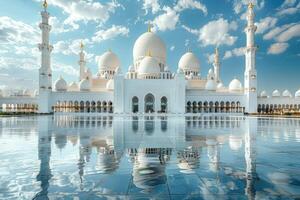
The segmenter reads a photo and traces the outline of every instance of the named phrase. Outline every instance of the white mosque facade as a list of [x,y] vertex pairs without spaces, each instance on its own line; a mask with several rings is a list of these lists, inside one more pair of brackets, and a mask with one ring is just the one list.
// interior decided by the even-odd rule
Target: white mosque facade
[[142,114],[147,113],[165,113],[176,114],[210,112],[228,112],[251,113],[273,111],[287,109],[300,110],[300,90],[296,92],[294,97],[287,89],[282,94],[276,89],[270,97],[265,91],[258,94],[257,89],[257,76],[255,58],[257,48],[255,42],[255,30],[253,4],[248,5],[247,25],[245,29],[246,38],[245,57],[245,70],[243,83],[236,78],[231,81],[228,87],[224,86],[222,82],[218,48],[215,52],[213,65],[206,77],[201,77],[200,61],[194,53],[190,51],[186,52],[180,59],[178,63],[178,69],[174,74],[167,65],[167,53],[166,46],[156,33],[152,32],[150,28],[136,40],[133,49],[133,64],[129,67],[127,72],[123,73],[121,69],[121,63],[117,55],[110,50],[101,55],[98,60],[98,73],[94,76],[86,64],[83,43],[79,55],[79,77],[78,82],[67,83],[62,77],[52,83],[51,56],[52,46],[49,42],[50,29],[49,18],[46,2],[44,2],[44,9],[41,13],[42,21],[39,26],[42,32],[42,39],[39,49],[41,53],[41,66],[39,70],[39,90],[31,94],[28,90],[24,90],[22,94],[11,96],[3,96],[0,90],[0,105],[2,109],[11,110],[29,110],[40,113],[48,113],[65,111],[102,112],[108,112],[117,114],[132,113]]

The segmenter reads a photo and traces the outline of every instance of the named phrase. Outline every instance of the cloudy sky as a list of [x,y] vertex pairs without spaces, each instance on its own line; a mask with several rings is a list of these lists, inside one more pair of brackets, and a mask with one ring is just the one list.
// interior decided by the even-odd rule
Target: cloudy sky
[[[140,0],[136,1],[128,0],[48,0],[49,4],[48,9],[52,17],[50,21],[52,25],[51,42],[55,47],[52,56],[53,82],[60,74],[69,82],[78,80],[78,56],[79,44],[82,39],[86,45],[85,49],[88,59],[88,65],[94,74],[97,72],[97,57],[109,48],[118,55],[124,72],[132,62],[132,51],[133,45],[138,36],[147,31],[147,25],[150,20],[153,25],[153,29],[163,40],[167,47],[167,62],[170,68],[175,71],[180,58],[189,48],[199,57],[201,64],[201,76],[206,76],[207,72],[211,66],[211,60],[215,46],[219,46],[222,60],[221,65],[221,78],[226,86],[235,77],[243,80],[244,63],[243,48],[245,44],[245,35],[243,31],[246,23],[245,16],[248,0]],[[259,90],[265,89],[269,92],[276,88],[281,90],[288,88],[293,92],[300,87],[300,0],[254,0],[257,25],[256,42],[259,47],[257,54],[257,63]],[[0,88],[37,88],[39,61],[40,55],[37,48],[40,38],[40,32],[39,28],[41,4],[40,0],[11,0],[9,1],[0,1]]]

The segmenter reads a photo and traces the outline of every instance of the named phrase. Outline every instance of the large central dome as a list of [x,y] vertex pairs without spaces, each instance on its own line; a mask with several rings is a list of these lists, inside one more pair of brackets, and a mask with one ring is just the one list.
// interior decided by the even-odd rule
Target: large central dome
[[134,45],[133,51],[133,55],[134,63],[136,66],[142,59],[144,57],[150,52],[151,52],[151,56],[155,58],[158,62],[163,64],[164,66],[166,62],[166,47],[163,41],[154,33],[150,31],[141,35],[136,41]]

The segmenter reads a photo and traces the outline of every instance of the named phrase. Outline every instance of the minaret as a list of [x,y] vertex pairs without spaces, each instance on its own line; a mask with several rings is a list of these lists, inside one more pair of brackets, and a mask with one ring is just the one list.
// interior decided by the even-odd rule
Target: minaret
[[215,77],[216,83],[220,83],[221,82],[220,77],[220,65],[219,56],[219,52],[218,47],[216,47],[215,51],[214,60],[214,64],[213,62]]
[[49,103],[50,96],[52,89],[52,73],[50,60],[50,56],[52,49],[53,51],[53,46],[49,44],[49,33],[51,29],[51,27],[49,24],[49,19],[50,15],[47,11],[47,7],[48,5],[46,0],[43,3],[44,10],[41,13],[42,18],[42,22],[39,25],[40,30],[41,28],[42,34],[42,40],[40,44],[38,46],[41,53],[41,66],[39,70],[39,106],[38,104],[39,109],[39,113],[47,113],[51,112],[51,107]]
[[257,47],[254,40],[255,32],[257,28],[254,24],[254,19],[255,15],[253,9],[254,6],[251,2],[248,6],[247,21],[247,27],[245,28],[246,38],[247,38],[247,42],[245,50],[245,66],[244,81],[245,89],[244,87],[245,99],[245,112],[252,113],[256,113],[257,111],[257,76],[255,60],[255,56],[257,48]]
[[84,50],[84,45],[82,41],[80,44],[80,50],[81,50],[79,54],[80,58],[79,62],[78,63],[80,67],[79,74],[80,72],[79,77],[79,81],[82,81],[80,80],[85,79],[85,67],[86,63],[85,58],[85,54],[83,50]]

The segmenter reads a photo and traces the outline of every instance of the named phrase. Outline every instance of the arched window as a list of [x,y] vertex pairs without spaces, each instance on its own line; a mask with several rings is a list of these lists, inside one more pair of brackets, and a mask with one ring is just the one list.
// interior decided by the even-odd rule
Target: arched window
[[167,111],[167,99],[164,95],[161,99],[161,111],[162,113],[166,113]]
[[138,103],[139,105],[139,101],[138,97],[134,96],[132,99],[132,112],[135,113],[139,112],[139,106]]
[[150,113],[154,112],[155,99],[153,95],[149,93],[149,95],[148,93],[145,97],[145,101],[144,99],[145,103],[145,113]]

